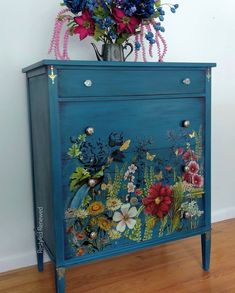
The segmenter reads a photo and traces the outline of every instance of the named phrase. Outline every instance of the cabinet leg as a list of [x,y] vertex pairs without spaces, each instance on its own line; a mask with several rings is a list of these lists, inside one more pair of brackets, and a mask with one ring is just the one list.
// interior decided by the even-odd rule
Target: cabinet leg
[[203,268],[205,271],[209,271],[210,267],[210,260],[211,242],[211,231],[209,231],[201,235],[201,240],[202,258],[202,264]]
[[61,267],[56,267],[55,270],[55,279],[56,289],[56,293],[65,293],[65,268]]

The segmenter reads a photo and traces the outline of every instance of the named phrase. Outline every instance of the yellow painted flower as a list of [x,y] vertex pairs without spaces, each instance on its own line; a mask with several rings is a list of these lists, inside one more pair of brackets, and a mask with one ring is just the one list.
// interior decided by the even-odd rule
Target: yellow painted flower
[[97,215],[103,212],[104,211],[104,207],[102,203],[103,202],[98,201],[94,201],[96,202],[92,202],[89,206],[88,209],[87,209],[90,215]]
[[106,231],[110,230],[111,226],[111,222],[105,217],[99,217],[97,221],[98,222],[98,226],[102,229]]
[[113,240],[121,238],[121,233],[114,229],[112,229],[108,231],[108,234],[111,240],[112,239]]
[[108,210],[114,211],[118,210],[121,206],[122,202],[116,197],[112,197],[108,198],[106,202],[106,206]]
[[91,219],[89,223],[92,227],[93,226],[97,224],[97,217],[96,219],[95,217]]

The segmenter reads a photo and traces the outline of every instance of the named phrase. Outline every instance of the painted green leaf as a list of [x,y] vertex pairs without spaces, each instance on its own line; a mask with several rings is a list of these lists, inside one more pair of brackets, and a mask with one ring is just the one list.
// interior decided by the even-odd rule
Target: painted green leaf
[[77,167],[75,171],[70,177],[70,191],[73,192],[76,188],[80,186],[84,180],[89,178],[90,177],[90,173],[85,169],[81,167]]
[[68,154],[70,157],[75,158],[79,156],[81,152],[80,151],[77,144],[75,143],[76,144],[72,144],[71,148],[69,148]]

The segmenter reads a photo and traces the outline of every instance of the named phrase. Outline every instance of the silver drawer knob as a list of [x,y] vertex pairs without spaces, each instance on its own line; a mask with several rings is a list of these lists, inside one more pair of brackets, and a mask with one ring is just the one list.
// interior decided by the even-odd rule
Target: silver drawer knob
[[190,170],[188,166],[184,166],[184,168],[183,168],[185,173],[189,172],[189,170]]
[[88,127],[85,129],[85,133],[88,135],[93,135],[94,133],[94,128],[92,127]]
[[92,85],[92,81],[90,80],[86,80],[85,79],[84,84],[86,87],[91,87]]
[[185,128],[188,128],[190,125],[190,121],[189,120],[185,120],[182,122],[182,126]]
[[191,84],[191,82],[190,78],[185,78],[182,82],[184,83],[182,84],[189,85]]

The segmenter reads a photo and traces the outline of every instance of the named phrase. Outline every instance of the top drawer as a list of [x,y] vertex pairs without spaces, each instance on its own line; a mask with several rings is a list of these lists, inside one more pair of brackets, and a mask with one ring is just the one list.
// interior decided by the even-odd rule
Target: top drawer
[[103,69],[92,68],[88,69],[58,69],[58,85],[59,97],[69,97],[92,96],[110,96],[133,95],[183,94],[196,93],[204,93],[205,89],[205,71],[201,70],[173,70],[166,69],[156,70],[141,70],[134,68],[117,69],[107,68]]

